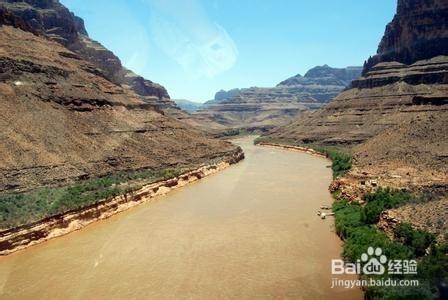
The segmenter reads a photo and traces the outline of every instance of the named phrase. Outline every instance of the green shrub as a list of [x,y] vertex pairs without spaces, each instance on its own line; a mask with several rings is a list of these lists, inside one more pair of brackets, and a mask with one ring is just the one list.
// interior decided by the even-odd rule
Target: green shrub
[[370,247],[377,247],[384,248],[388,240],[387,236],[383,233],[378,232],[376,228],[368,225],[364,225],[351,228],[349,234],[346,238],[343,248],[343,257],[348,260],[354,262],[361,257],[361,254],[365,252]]
[[347,237],[352,229],[356,228],[364,224],[361,219],[362,213],[362,206],[355,204],[349,204],[349,202],[345,200],[340,200],[333,203],[333,211],[335,214],[335,224],[336,232],[343,238]]
[[444,280],[448,282],[448,244],[444,244],[439,246],[433,245],[431,247],[430,255],[423,257],[420,262],[418,266],[418,271],[419,277],[423,278],[430,281],[437,282]]
[[394,232],[396,238],[404,244],[412,249],[417,257],[425,255],[426,249],[428,249],[430,245],[434,243],[436,237],[431,233],[420,230],[414,230],[410,224],[403,223],[398,225]]
[[365,299],[383,299],[406,300],[426,300],[437,299],[436,295],[435,295],[433,290],[431,289],[431,285],[426,282],[419,281],[419,286],[407,286],[399,287],[401,286],[385,287],[384,286],[378,287],[374,286],[366,288],[366,292]]
[[413,198],[409,193],[399,190],[395,190],[387,188],[385,189],[380,188],[375,192],[366,194],[364,198],[367,203],[364,208],[362,218],[365,224],[373,224],[378,222],[380,214],[384,211],[388,209],[395,208],[408,202]]
[[[345,200],[338,200],[334,202],[333,207],[336,231],[344,239],[343,256],[348,261],[355,262],[370,247],[380,247],[388,259],[418,259],[418,275],[403,275],[383,274],[383,278],[415,279],[419,280],[419,285],[412,287],[369,287],[365,289],[367,299],[435,299],[439,298],[437,286],[443,281],[448,283],[448,245],[438,246],[434,244],[435,239],[433,235],[421,230],[415,230],[408,224],[400,224],[395,231],[396,240],[392,240],[383,232],[377,229],[374,224],[383,210],[396,207],[413,199],[411,195],[401,191],[386,189],[380,189],[374,193],[364,196],[367,202],[364,208],[357,204],[352,204]],[[428,247],[432,248],[430,254],[425,257],[425,252]]]
[[305,145],[305,147],[308,147],[324,154],[332,161],[332,165],[333,177],[335,178],[344,174],[352,168],[352,158],[350,153],[344,151],[339,148],[331,147],[326,147],[310,145]]
[[352,165],[352,160],[351,155],[348,154],[343,152],[335,151],[327,151],[327,153],[329,157],[332,161],[332,167],[333,175],[335,178],[341,175],[342,175],[351,169]]
[[162,171],[161,170],[160,176],[161,178],[166,179],[172,178],[181,175],[182,172],[180,170],[176,169],[166,169]]

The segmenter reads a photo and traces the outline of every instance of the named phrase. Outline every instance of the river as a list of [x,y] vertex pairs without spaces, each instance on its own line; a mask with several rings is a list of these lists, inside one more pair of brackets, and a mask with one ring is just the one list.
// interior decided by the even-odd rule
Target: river
[[316,214],[320,206],[333,202],[328,190],[331,177],[330,161],[303,153],[252,145],[252,137],[235,140],[245,151],[246,159],[240,163],[211,176],[81,230],[13,254],[0,258],[0,298],[17,299],[54,299],[193,298],[209,299],[226,298],[362,299],[361,290],[331,288],[330,259],[340,257],[341,242],[334,232],[332,216],[322,221]]

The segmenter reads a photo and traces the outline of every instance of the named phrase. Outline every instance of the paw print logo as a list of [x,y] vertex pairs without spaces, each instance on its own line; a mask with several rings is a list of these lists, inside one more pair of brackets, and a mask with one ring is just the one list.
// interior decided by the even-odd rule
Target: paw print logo
[[363,253],[361,256],[361,260],[364,264],[362,270],[364,274],[369,274],[380,275],[384,274],[386,269],[385,269],[384,265],[387,261],[387,257],[386,256],[382,254],[382,250],[383,249],[379,248],[374,249],[373,247],[369,247],[367,251],[367,253]]

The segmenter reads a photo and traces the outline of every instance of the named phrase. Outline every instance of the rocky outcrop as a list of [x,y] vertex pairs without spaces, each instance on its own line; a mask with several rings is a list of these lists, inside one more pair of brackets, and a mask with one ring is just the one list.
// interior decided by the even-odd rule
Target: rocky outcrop
[[218,103],[225,100],[229,99],[236,96],[240,94],[240,89],[237,88],[226,91],[225,90],[221,90],[215,93],[215,96],[213,100],[210,100],[204,103],[205,105],[209,105]]
[[368,59],[365,64],[364,73],[367,73],[371,68],[379,63],[384,62],[394,61],[405,64],[411,64],[421,60],[425,60],[442,55],[448,55],[448,2],[444,0],[398,0],[397,12],[393,19],[387,26],[376,55]]
[[4,25],[11,26],[16,27],[14,28],[19,28],[25,31],[32,32],[37,35],[37,32],[29,25],[22,19],[16,16],[4,8],[0,6],[0,26]]
[[411,223],[415,230],[416,229],[423,230],[434,234],[440,243],[446,243],[448,240],[448,222],[446,221],[448,216],[448,197],[444,197],[438,200],[418,203],[408,204],[397,209],[392,209],[382,212],[377,227],[390,235],[388,236],[394,237],[394,229],[401,223]]
[[218,92],[213,101],[206,102],[201,110],[195,113],[196,117],[208,118],[229,128],[253,131],[265,131],[274,127],[290,122],[306,111],[317,109],[334,97],[348,85],[351,80],[359,76],[361,72],[361,67],[351,67],[343,69],[332,68],[326,65],[310,69],[304,76],[297,75],[282,82],[275,87],[269,88],[254,87],[243,89],[236,89],[226,92],[222,91]]
[[[375,136],[387,129],[402,125],[416,118],[425,118],[430,117],[440,119],[445,117],[448,109],[448,45],[446,41],[448,34],[448,2],[439,0],[399,0],[396,14],[392,22],[387,26],[376,55],[367,62],[363,70],[363,76],[353,81],[348,89],[344,91],[323,108],[271,133],[270,138],[293,140],[297,143],[309,143],[357,145]],[[445,134],[439,142],[445,143]],[[438,128],[443,131],[447,128]]]
[[104,76],[112,82],[118,85],[126,85],[133,89],[135,93],[143,97],[145,101],[157,106],[161,109],[170,108],[177,108],[174,102],[170,100],[166,89],[160,85],[147,80],[142,77],[135,74],[123,67],[118,57],[99,43],[89,38],[82,19],[76,16],[56,0],[1,0],[0,5],[4,11],[15,16],[21,23],[26,24],[25,31],[28,28],[35,32],[59,43],[77,54],[82,58],[92,63],[95,68],[99,69],[98,73]]

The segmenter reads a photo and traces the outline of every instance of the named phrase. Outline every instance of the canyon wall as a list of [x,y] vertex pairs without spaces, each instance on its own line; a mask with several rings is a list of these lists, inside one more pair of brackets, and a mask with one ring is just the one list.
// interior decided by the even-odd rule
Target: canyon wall
[[[209,139],[198,130],[165,114],[163,110],[163,101],[149,89],[141,91],[129,84],[120,83],[118,74],[123,70],[118,60],[110,51],[98,49],[110,69],[104,67],[97,61],[74,46],[88,41],[91,45],[83,50],[99,46],[87,37],[81,20],[75,17],[57,1],[0,1],[0,114],[1,137],[0,152],[0,193],[7,193],[27,191],[45,186],[60,186],[88,178],[146,169],[161,169],[180,166],[192,167],[204,164],[236,151],[237,147],[228,142]],[[143,81],[143,86],[150,83]],[[152,96],[141,96],[146,93]],[[148,97],[155,101],[148,101]]]

